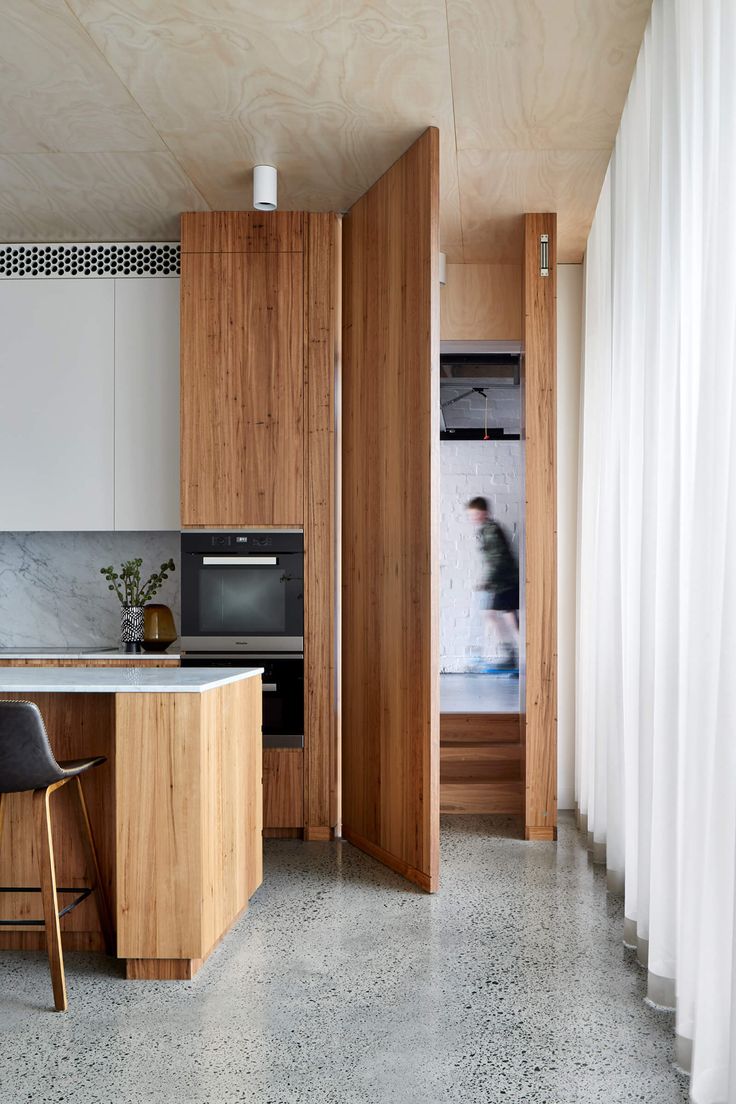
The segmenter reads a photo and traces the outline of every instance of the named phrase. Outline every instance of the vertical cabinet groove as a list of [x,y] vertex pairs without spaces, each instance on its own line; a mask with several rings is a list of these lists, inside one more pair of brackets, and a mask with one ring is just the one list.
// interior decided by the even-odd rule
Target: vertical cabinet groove
[[335,506],[335,378],[338,361],[338,221],[334,214],[309,214],[305,229],[305,423],[306,427],[305,542],[305,836],[322,839],[337,822],[337,727],[335,608],[336,573]]

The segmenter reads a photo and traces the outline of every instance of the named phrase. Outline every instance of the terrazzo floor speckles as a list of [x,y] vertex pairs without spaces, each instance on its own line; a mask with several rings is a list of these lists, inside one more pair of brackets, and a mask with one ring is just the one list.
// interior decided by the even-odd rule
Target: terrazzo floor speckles
[[603,872],[592,866],[569,819],[561,825],[559,845],[525,843],[515,838],[513,821],[502,818],[443,818],[441,893],[429,898],[348,845],[266,840],[266,880],[247,913],[192,983],[125,983],[117,966],[98,955],[67,955],[70,1010],[65,1016],[46,1011],[50,984],[44,955],[0,953],[1,1104],[80,1102],[84,1104],[240,1104],[585,1104],[631,1102],[674,1104],[688,1100],[686,1082],[673,1070],[672,1018],[644,1005],[645,978],[621,943],[622,920],[619,902],[606,896]]

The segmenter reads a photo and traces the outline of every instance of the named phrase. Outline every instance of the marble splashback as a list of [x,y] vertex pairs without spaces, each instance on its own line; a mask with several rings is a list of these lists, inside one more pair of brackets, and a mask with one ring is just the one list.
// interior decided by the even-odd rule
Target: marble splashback
[[170,605],[180,630],[179,532],[0,532],[0,648],[76,646],[89,647],[117,646],[120,636],[120,603],[99,571],[100,567],[139,557],[144,560],[142,570],[146,577],[172,556],[177,567],[154,600]]

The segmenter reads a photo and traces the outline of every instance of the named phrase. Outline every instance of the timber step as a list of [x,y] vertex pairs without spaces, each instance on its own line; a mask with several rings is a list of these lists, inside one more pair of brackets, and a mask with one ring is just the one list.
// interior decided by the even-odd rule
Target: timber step
[[475,744],[440,746],[441,777],[441,781],[488,781],[521,780],[521,766],[522,748],[520,744],[508,744],[481,745]]
[[523,812],[524,791],[523,748],[520,739],[520,718],[518,714],[474,714],[441,714],[440,735],[440,808],[443,813],[492,813],[519,814]]
[[478,782],[440,782],[440,813],[451,814],[475,813],[480,814],[521,814],[523,810],[523,782],[518,781]]
[[440,718],[440,744],[455,743],[478,743],[482,744],[495,743],[519,743],[521,730],[519,713],[443,713]]

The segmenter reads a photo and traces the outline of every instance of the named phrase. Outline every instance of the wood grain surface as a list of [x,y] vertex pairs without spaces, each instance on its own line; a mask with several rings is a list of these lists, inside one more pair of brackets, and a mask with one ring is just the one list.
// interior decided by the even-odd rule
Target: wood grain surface
[[181,215],[181,253],[278,252],[302,252],[305,246],[304,235],[304,214],[299,211],[262,212],[258,211],[216,211],[204,213],[187,212]]
[[[538,831],[544,829],[550,839],[557,827],[557,646],[556,547],[556,218],[554,214],[527,214],[524,221],[524,329],[522,437],[524,442],[526,482],[525,538],[526,650],[526,706],[521,725],[525,752],[525,814],[527,838],[539,838]],[[549,234],[550,276],[540,276],[539,235]]]
[[[621,107],[628,91],[633,66],[649,11],[651,0],[589,0],[583,8],[572,0],[548,0],[541,4],[520,4],[511,0],[489,0],[481,5],[474,0],[447,0],[458,144],[459,149],[552,150],[573,148],[586,150],[610,149],[617,130]],[[483,44],[492,44],[492,49],[482,49]]]
[[442,340],[476,340],[519,341],[521,337],[521,268],[520,264],[447,264],[447,281],[440,294],[441,310],[440,336]]
[[[85,773],[83,784],[107,897],[114,915],[116,868],[115,862],[114,789],[115,752],[113,698],[105,694],[24,694],[23,699],[38,704],[55,756],[62,760],[104,754],[108,762]],[[6,795],[4,802],[4,826],[0,850],[0,884],[38,886],[39,878],[33,816],[33,794],[28,793]],[[66,785],[52,795],[50,802],[52,832],[56,856],[57,884],[64,887],[91,886],[93,878],[80,832],[74,792]],[[62,943],[68,950],[86,946],[103,950],[104,941],[94,900],[90,897],[61,920]],[[35,919],[41,917],[41,902],[38,894],[4,894],[0,895],[0,915],[4,919]],[[44,934],[3,927],[0,931],[0,948],[44,947]],[[18,699],[17,692],[0,694],[0,700]],[[71,898],[64,894],[62,902],[68,904]]]
[[140,959],[128,958],[125,963],[127,980],[190,980],[197,975],[203,964],[203,959]]
[[[361,0],[290,1],[288,5],[198,5],[196,17],[172,0],[157,0],[155,12],[139,4],[134,10],[111,0],[80,0],[72,8],[89,35],[90,52],[104,58],[165,144],[211,209],[234,210],[251,206],[250,166],[261,161],[279,166],[279,206],[281,210],[345,211],[431,122],[442,130],[443,241],[458,248],[461,241],[447,20],[444,5],[433,0],[403,0],[401,5],[381,0],[366,9]],[[49,75],[40,70],[26,94],[26,105]]]
[[343,831],[346,838],[430,891],[439,887],[439,832],[438,567],[437,520],[439,421],[438,353],[439,347],[438,219],[439,135],[431,127],[349,211],[343,222],[342,673]]
[[561,261],[577,264],[581,261],[590,225],[610,157],[610,150],[489,150],[472,148],[458,152],[458,167],[463,193],[464,260],[468,263],[492,260],[497,263],[518,264],[523,252],[523,212],[530,210],[558,210],[564,246],[560,256]]
[[[292,0],[287,4],[158,1],[149,4],[106,0],[4,0],[0,63],[4,137],[0,146],[0,241],[177,239],[177,214],[183,210],[236,210],[251,206],[250,166],[265,161],[280,167],[279,204],[282,210],[345,211],[430,123],[441,130],[441,238],[451,260],[506,260],[508,218],[512,217],[517,253],[521,247],[520,217],[524,210],[559,209],[562,259],[579,261],[649,13],[650,0],[555,0],[521,4],[516,0],[371,0]],[[526,174],[533,192],[522,193]]]
[[[36,700],[42,710],[55,753],[60,758],[74,758],[91,753],[99,746],[108,757],[109,763],[85,776],[84,783],[92,826],[103,869],[103,879],[111,910],[114,914],[114,829],[105,812],[111,812],[109,790],[114,749],[112,707],[106,696],[92,695],[76,709],[71,702],[55,695],[24,695],[25,700]],[[88,884],[89,873],[69,796],[59,791],[52,802],[52,829],[61,849],[57,861],[60,885]],[[27,884],[38,884],[34,845],[29,835],[33,807],[28,795],[7,796],[8,808],[13,810],[16,843],[13,852],[13,883],[1,880],[11,876],[7,864],[3,869],[3,848],[0,840],[0,881],[4,884],[18,884],[19,877]],[[61,921],[63,949],[73,951],[104,951],[105,943],[93,901],[88,900]],[[179,666],[179,658],[158,657],[154,660],[127,656],[120,660],[74,660],[4,659],[1,666],[15,667]],[[45,934],[31,929],[3,928],[0,932],[0,949],[41,950],[45,945]],[[0,917],[40,916],[38,896],[1,894],[0,899]],[[64,880],[83,877],[84,882]],[[106,774],[99,778],[98,770]]]
[[[240,526],[303,525],[305,542],[305,726],[303,818],[294,825],[330,833],[338,819],[338,766],[336,620],[337,551],[336,546],[336,388],[340,345],[339,286],[340,240],[338,217],[332,214],[217,212],[182,216],[182,515],[185,525]],[[282,800],[292,802],[288,788]],[[215,272],[227,275],[218,283]]]
[[518,814],[523,811],[523,750],[519,714],[442,714],[440,721],[441,744],[440,751],[440,806],[442,814],[481,813]]
[[0,237],[3,242],[40,242],[177,241],[180,210],[206,210],[206,203],[170,152],[151,152],[128,151],[72,153],[49,152],[38,154],[0,152],[0,178],[6,201],[0,209]]
[[301,253],[258,252],[250,253],[187,253],[182,256],[181,289],[181,522],[185,526],[237,527],[267,525],[302,526],[304,513],[303,455],[303,258]]
[[446,814],[497,814],[516,815],[523,814],[524,804],[524,785],[522,781],[471,782],[465,780],[441,782],[441,813]]
[[334,828],[338,820],[338,745],[336,627],[337,554],[336,407],[340,349],[340,228],[336,216],[330,214],[306,215],[305,296],[305,497],[304,509],[305,557],[304,647],[305,683],[304,824],[309,828]]
[[262,878],[262,799],[260,759],[261,679],[249,679],[200,694],[119,694],[115,695],[116,727],[117,870],[118,888],[118,955],[125,958],[204,959],[243,909]]
[[64,785],[63,781],[33,792],[34,824],[44,927],[51,978],[55,1011],[67,1011],[67,998],[59,913],[58,885],[56,874],[55,851],[50,812],[50,799],[54,791]]
[[263,824],[266,829],[284,828],[301,829],[304,823],[304,752],[300,749],[263,749]]
[[202,891],[205,877],[202,832],[204,801],[202,790],[203,728],[201,695],[137,694],[115,695],[117,839],[116,845],[118,894],[117,913],[118,953],[122,958],[201,958],[204,946]]
[[252,678],[201,694],[203,744],[201,756],[203,876],[203,942],[200,957],[205,958],[248,905],[248,901],[263,880],[262,837],[263,820],[262,779],[262,695],[260,678]]
[[485,781],[520,780],[521,744],[512,744],[449,746],[441,746],[441,783],[452,781]]
[[500,713],[496,714],[478,713],[443,713],[440,719],[441,745],[453,743],[458,744],[518,743],[520,738],[519,725],[519,715],[515,713]]

